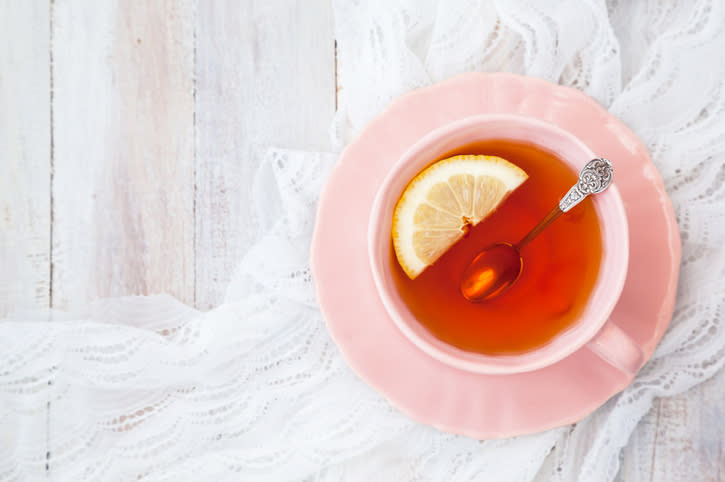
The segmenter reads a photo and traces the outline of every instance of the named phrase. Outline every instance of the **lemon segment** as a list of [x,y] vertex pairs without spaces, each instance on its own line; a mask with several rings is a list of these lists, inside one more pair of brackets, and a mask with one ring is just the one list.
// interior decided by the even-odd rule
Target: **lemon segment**
[[396,256],[405,273],[412,279],[416,278],[424,269],[432,264],[456,242],[462,237],[470,226],[474,226],[490,215],[505,199],[512,192],[529,177],[524,171],[510,162],[496,156],[472,155],[459,155],[439,161],[422,171],[409,183],[396,204],[393,217],[392,236]]

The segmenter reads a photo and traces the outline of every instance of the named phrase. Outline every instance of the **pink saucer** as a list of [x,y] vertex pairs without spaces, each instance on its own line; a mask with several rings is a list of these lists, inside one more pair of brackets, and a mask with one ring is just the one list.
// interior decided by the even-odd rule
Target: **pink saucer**
[[556,364],[535,371],[508,375],[485,375],[460,370],[441,363],[420,350],[402,334],[389,317],[377,293],[368,263],[367,222],[376,192],[389,170],[407,149],[432,130],[457,120],[481,113],[504,113],[524,115],[550,122],[574,134],[597,154],[613,161],[630,228],[630,262],[624,289],[608,323],[615,323],[639,345],[648,360],[672,317],[681,251],[679,234],[670,201],[644,146],[628,128],[582,92],[536,79],[512,74],[466,74],[428,88],[414,91],[396,100],[347,147],[329,179],[321,197],[312,246],[312,268],[317,287],[317,296],[330,332],[353,371],[413,419],[445,431],[480,438],[499,438],[540,431],[580,420],[633,381],[633,375],[618,370],[584,347]]

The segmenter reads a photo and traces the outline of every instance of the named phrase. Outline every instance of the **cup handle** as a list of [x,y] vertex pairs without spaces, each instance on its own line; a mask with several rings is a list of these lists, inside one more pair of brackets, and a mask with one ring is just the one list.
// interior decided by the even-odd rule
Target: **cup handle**
[[588,348],[611,365],[628,374],[635,374],[642,366],[644,359],[644,355],[640,347],[620,328],[615,323],[609,320],[594,338],[587,345]]

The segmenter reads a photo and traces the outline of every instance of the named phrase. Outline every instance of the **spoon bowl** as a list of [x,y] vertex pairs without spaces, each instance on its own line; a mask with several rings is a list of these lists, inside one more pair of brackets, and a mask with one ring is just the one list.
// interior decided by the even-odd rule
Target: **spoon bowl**
[[461,292],[468,300],[477,302],[497,296],[513,284],[521,274],[523,267],[523,260],[516,246],[503,242],[492,245],[481,251],[471,262],[463,273],[461,287]]

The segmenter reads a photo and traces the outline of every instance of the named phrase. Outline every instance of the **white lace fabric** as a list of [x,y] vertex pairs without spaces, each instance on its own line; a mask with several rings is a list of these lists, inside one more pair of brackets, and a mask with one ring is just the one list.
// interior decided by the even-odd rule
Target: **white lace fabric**
[[481,441],[448,434],[411,422],[350,372],[327,333],[315,300],[308,255],[317,197],[337,154],[270,149],[254,181],[260,238],[240,262],[223,306],[203,314],[166,296],[109,299],[96,302],[83,313],[17,314],[0,324],[0,480],[248,480],[489,480],[528,481],[537,476],[556,481],[610,481],[619,471],[619,452],[655,397],[675,395],[712,376],[725,361],[725,333],[721,321],[725,296],[725,210],[725,81],[725,5],[716,1],[565,1],[546,7],[538,1],[333,1],[339,61],[339,109],[330,135],[337,150],[398,95],[467,71],[506,71],[540,77],[585,91],[631,127],[646,144],[671,196],[682,235],[683,255],[675,313],[669,329],[655,353],[630,386],[577,425],[505,440]]

